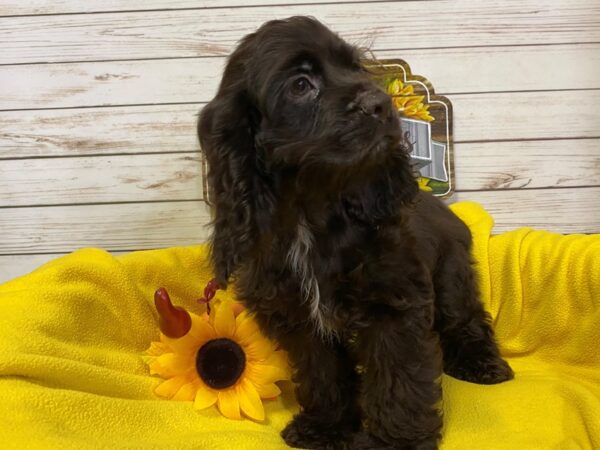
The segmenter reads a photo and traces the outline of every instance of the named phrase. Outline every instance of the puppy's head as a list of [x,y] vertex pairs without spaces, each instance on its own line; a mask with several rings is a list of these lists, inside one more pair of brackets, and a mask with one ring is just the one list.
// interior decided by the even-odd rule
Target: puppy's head
[[365,169],[386,159],[390,148],[397,145],[400,138],[399,123],[389,97],[369,77],[362,64],[360,51],[344,41],[315,19],[304,17],[293,17],[286,20],[270,21],[243,40],[230,58],[217,96],[204,110],[200,124],[200,137],[205,151],[210,151],[212,134],[221,132],[221,139],[230,139],[244,128],[245,150],[260,158],[266,170],[296,169],[314,174],[315,168],[320,172],[330,169],[328,176],[336,176]]
[[[400,125],[390,99],[370,78],[361,61],[361,52],[344,41],[315,19],[304,17],[293,17],[286,20],[271,21],[243,39],[228,61],[217,95],[201,112],[198,130],[201,143],[209,164],[209,182],[217,213],[212,253],[217,252],[218,232],[227,228],[228,252],[244,253],[242,242],[252,233],[248,226],[260,227],[273,204],[282,179],[289,185],[291,179],[301,195],[321,195],[336,196],[350,181],[368,177],[400,154]],[[222,272],[224,276],[232,271],[230,267]]]
[[353,172],[386,158],[385,151],[399,139],[399,125],[389,97],[372,82],[361,63],[361,52],[341,39],[316,20],[304,17],[295,17],[285,21],[271,22],[262,27],[253,38],[254,47],[246,67],[247,89],[260,115],[260,119],[256,132],[256,147],[263,150],[266,162],[275,168],[294,167],[312,172],[316,169],[331,169],[327,176],[338,176],[345,171]]

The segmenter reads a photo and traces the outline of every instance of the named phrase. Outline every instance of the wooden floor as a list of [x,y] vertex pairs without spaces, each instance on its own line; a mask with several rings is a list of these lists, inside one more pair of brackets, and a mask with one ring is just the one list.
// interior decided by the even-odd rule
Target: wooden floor
[[199,149],[195,133],[196,114],[214,93],[226,58],[238,39],[267,20],[301,14],[313,15],[355,44],[370,45],[377,57],[406,59],[414,73],[428,77],[438,92],[453,101],[457,200],[480,201],[496,218],[496,233],[526,225],[561,232],[600,232],[600,2],[593,0],[415,0],[411,1],[175,0],[0,0],[0,282],[27,272],[46,261],[80,247],[97,246],[115,252],[197,243],[207,236],[208,211],[203,199]]

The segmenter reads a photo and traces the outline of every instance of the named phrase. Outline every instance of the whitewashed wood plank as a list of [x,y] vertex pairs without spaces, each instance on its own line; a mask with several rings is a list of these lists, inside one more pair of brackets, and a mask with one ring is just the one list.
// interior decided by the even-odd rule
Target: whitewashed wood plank
[[[162,154],[36,159],[19,159],[0,162],[0,206],[56,205],[67,204],[148,201],[193,200],[203,198],[202,173],[200,166],[200,154]],[[457,190],[474,190],[559,187],[600,186],[600,139],[584,139],[580,140],[528,141],[456,144],[455,149],[455,176]]]
[[[0,109],[22,109],[112,105],[172,103],[193,101],[202,102],[208,101],[215,95],[225,62],[225,58],[200,58],[194,59],[98,62],[94,63],[66,63],[39,65],[0,66]],[[451,93],[600,88],[600,43],[566,45],[438,49],[374,52],[377,58],[403,58],[410,64],[413,72],[427,77],[434,85],[437,92],[447,94]]]
[[206,225],[210,219],[209,207],[203,201],[185,201],[179,202],[142,203],[19,208],[5,208],[0,215],[0,254],[16,254],[69,252],[82,247],[98,247],[113,251],[124,251],[134,249],[144,249],[195,244],[205,241],[210,231]]
[[[147,203],[18,208],[5,208],[0,216],[0,227],[3,231],[0,240],[0,254],[19,254],[49,252],[67,252],[78,248],[91,246],[104,248],[110,251],[154,248],[181,245],[189,245],[205,241],[210,231],[206,225],[209,221],[209,212],[204,202],[167,202],[163,203]],[[495,232],[502,232],[522,226],[532,226],[558,232],[571,233],[581,232],[585,233],[600,232],[600,209],[597,202],[600,197],[600,187],[585,188],[544,189],[507,191],[469,192],[457,194],[456,199],[481,202],[494,216],[496,223]]]
[[495,234],[515,229],[524,226],[562,233],[600,233],[600,187],[588,188],[540,189],[505,190],[470,192],[460,192],[453,197],[453,201],[461,201],[466,200],[480,202],[494,218],[495,224],[493,231]]
[[430,81],[437,92],[441,94],[483,92],[574,89],[594,89],[600,87],[600,43],[584,44],[548,45],[450,48],[440,49],[398,50],[374,52],[377,58],[400,58],[409,63],[413,74],[422,75]]
[[168,200],[193,200],[204,199],[200,153],[184,154],[124,155],[118,156],[32,159],[19,159],[0,162],[0,206],[49,205],[84,203],[96,203]]
[[600,186],[600,139],[577,139],[575,140],[554,140],[472,143],[457,144],[454,146],[456,190],[480,190],[559,187]]
[[225,58],[200,58],[196,59],[130,61],[119,61],[92,63],[68,63],[0,66],[0,109],[25,109],[111,105],[152,104],[186,102],[207,102],[215,95],[225,62]]
[[498,45],[600,42],[600,29],[597,18],[600,13],[600,4],[586,0],[551,2],[543,0],[489,0],[483,5],[473,6],[472,0],[435,0],[426,2],[371,3],[282,6],[153,12],[68,15],[57,20],[54,15],[0,18],[0,64],[17,63],[78,61],[227,55],[242,36],[253,31],[265,21],[300,14],[313,14],[351,42],[377,49],[417,48]]
[[[305,5],[318,4],[319,0],[182,0],[90,0],[86,1],[76,0],[56,0],[52,1],[44,0],[4,0],[0,6],[0,16],[79,13],[158,10],[159,9],[171,10],[189,8],[195,8],[199,9],[210,8],[240,7],[290,4],[288,5],[301,4]],[[328,3],[365,3],[382,0],[327,0]]]
[[454,121],[454,138],[456,142],[479,140],[490,140],[547,139],[585,137],[600,137],[600,110],[597,106],[600,101],[600,90],[584,90],[578,91],[499,93],[464,95],[448,95],[453,105]]
[[[49,261],[64,255],[60,253],[36,255],[6,255],[0,256],[0,283],[8,281],[19,276],[24,275],[30,272]],[[481,202],[485,202],[490,211],[495,210],[494,214],[497,221],[501,217],[507,215],[503,211],[501,207],[493,205],[487,198],[483,198],[476,193],[463,193],[459,195],[464,199],[476,199]],[[495,233],[508,230],[511,227],[519,227],[523,225],[523,220],[517,217],[516,224],[509,226],[504,224],[505,219],[502,219],[502,223],[496,225]],[[545,228],[555,227],[555,224],[547,224],[547,218],[541,226]],[[122,254],[127,252],[110,252],[116,255]]]
[[0,157],[56,156],[122,153],[150,153],[199,150],[196,134],[196,116],[202,105],[168,105],[116,108],[98,108],[36,111],[0,112]]
[[[113,107],[34,111],[20,111],[0,112],[0,158],[127,153],[153,153],[197,150],[196,126],[197,114],[202,104],[185,105],[166,105],[131,107]],[[458,94],[449,96],[454,105],[454,137],[456,142],[532,139],[600,138],[600,90],[584,91],[524,92],[520,93]]]
[[[45,254],[37,255],[33,254],[25,255],[0,255],[0,284],[4,283],[18,277],[28,274],[50,261],[61,257],[65,255],[65,253],[55,253],[51,254]],[[116,256],[127,252],[111,252]]]
[[51,260],[63,255],[58,253],[56,254],[30,255],[10,255],[0,256],[0,284],[29,273]]
[[[513,214],[508,211],[514,211],[514,200],[508,199],[505,201],[510,204],[510,208],[505,210],[500,201],[491,201],[486,197],[486,193],[473,193],[460,193],[457,197],[466,200],[473,200],[481,202],[493,213],[496,220],[498,222],[494,231],[496,233],[523,226],[526,220],[537,223],[540,228],[551,228],[555,231],[572,232],[582,232],[583,228],[576,229],[571,226],[567,230],[564,224],[548,223],[548,219],[546,216],[542,222],[538,218],[532,219],[530,213],[524,218],[519,211],[517,217],[511,217]],[[0,256],[0,284],[11,279],[28,273],[50,260],[60,257],[62,253],[52,253],[54,254],[34,255],[6,255]],[[551,195],[555,192],[560,192],[561,190],[551,192],[544,190],[544,195]],[[590,230],[597,232],[599,231],[598,225],[595,229],[592,222]],[[126,252],[111,252],[117,256]],[[524,210],[532,203],[528,202]],[[594,215],[594,208],[589,211]],[[517,199],[522,201],[522,196]],[[569,221],[568,217],[563,222]],[[596,216],[596,220],[600,220],[600,218]],[[517,192],[518,197],[521,191]],[[539,191],[532,191],[534,194]],[[564,201],[564,196],[560,198]],[[496,193],[492,194],[497,197]]]

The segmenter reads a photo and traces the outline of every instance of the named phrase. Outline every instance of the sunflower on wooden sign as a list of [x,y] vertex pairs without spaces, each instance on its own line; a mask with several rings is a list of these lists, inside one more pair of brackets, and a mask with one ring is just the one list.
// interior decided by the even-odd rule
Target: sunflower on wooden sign
[[429,112],[429,105],[423,103],[425,96],[415,94],[413,84],[403,83],[400,79],[396,78],[388,84],[387,91],[392,98],[393,103],[397,110],[403,115],[407,117],[420,119],[426,121],[433,121],[434,119]]
[[285,352],[278,350],[275,344],[263,336],[251,315],[238,303],[227,300],[211,302],[210,313],[201,316],[188,312],[182,308],[173,306],[166,291],[161,288],[155,293],[155,303],[160,316],[160,341],[151,343],[144,359],[150,369],[150,373],[158,375],[165,380],[155,388],[155,395],[172,400],[194,401],[194,409],[206,409],[216,404],[222,415],[231,419],[241,419],[242,415],[257,421],[264,421],[265,415],[262,400],[276,398],[281,392],[275,382],[290,379],[290,372]]

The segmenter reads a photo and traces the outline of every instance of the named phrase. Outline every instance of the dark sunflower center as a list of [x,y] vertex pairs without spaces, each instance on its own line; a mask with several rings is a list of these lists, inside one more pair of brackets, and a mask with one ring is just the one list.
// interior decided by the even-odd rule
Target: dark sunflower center
[[246,359],[242,348],[235,342],[226,338],[220,338],[209,341],[199,349],[196,358],[196,368],[199,375],[208,386],[215,389],[221,389],[229,387],[235,384],[244,371]]

